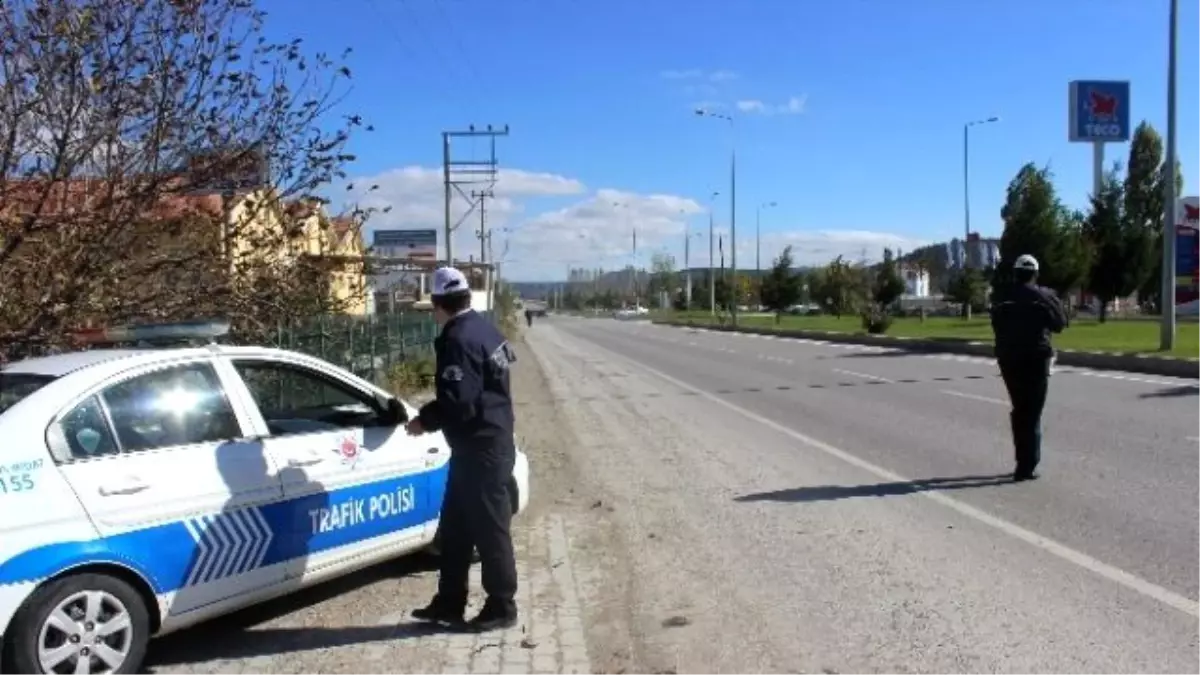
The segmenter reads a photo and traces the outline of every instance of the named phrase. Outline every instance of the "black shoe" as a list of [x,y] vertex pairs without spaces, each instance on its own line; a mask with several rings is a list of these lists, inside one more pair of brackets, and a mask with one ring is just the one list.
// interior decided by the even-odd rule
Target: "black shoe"
[[1040,476],[1032,470],[1016,470],[1013,475],[1013,482],[1021,482],[1035,480]]
[[465,617],[465,608],[454,608],[435,599],[428,606],[411,611],[411,615],[416,620],[425,622],[454,625],[460,625],[464,623]]
[[469,621],[466,625],[467,630],[474,632],[486,632],[506,629],[516,626],[518,622],[518,615],[515,605],[506,608],[485,603],[484,607],[477,616]]

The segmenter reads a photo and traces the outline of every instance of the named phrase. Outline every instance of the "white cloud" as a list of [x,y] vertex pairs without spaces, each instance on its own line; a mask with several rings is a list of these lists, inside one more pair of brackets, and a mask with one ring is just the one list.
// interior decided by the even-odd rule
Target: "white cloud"
[[785,102],[778,104],[770,104],[758,99],[737,100],[736,105],[739,111],[749,114],[772,115],[795,115],[804,113],[808,96],[792,96]]
[[[372,231],[379,229],[410,229],[433,228],[438,230],[439,255],[443,255],[444,201],[443,175],[440,167],[409,166],[391,170],[375,176],[359,177],[351,181],[353,188],[344,201],[351,204],[356,200],[361,208],[391,209],[387,213],[377,212],[368,220],[366,237],[369,245]],[[586,187],[578,180],[554,174],[501,168],[492,191],[495,196],[485,201],[489,228],[503,228],[523,211],[523,200],[535,197],[571,196],[583,193]],[[454,233],[454,254],[456,258],[478,254],[478,209],[470,213]],[[458,223],[471,209],[470,201],[454,191],[451,202],[452,223]],[[487,184],[461,186],[465,193],[484,190]]]
[[[881,260],[884,248],[906,252],[931,243],[926,240],[893,233],[865,230],[795,230],[764,234],[762,245],[762,264],[764,268],[790,244],[793,248],[793,256],[798,266],[817,266],[826,264],[839,255],[850,261],[858,261],[864,257],[871,262]],[[753,257],[754,244],[752,231],[749,240],[739,241],[739,255],[746,255],[747,249]],[[739,266],[746,266],[739,260]]]
[[[608,188],[588,192],[580,181],[556,174],[502,168],[494,190],[495,198],[487,201],[487,222],[493,233],[493,252],[498,257],[504,254],[505,276],[519,280],[556,280],[564,277],[568,266],[616,270],[633,263],[633,229],[637,227],[638,265],[645,267],[655,252],[668,252],[682,267],[685,227],[692,232],[690,262],[695,268],[709,265],[706,207],[690,197],[666,194],[642,194]],[[441,167],[409,166],[353,180],[361,207],[393,207],[389,213],[376,213],[367,224],[368,244],[371,230],[390,228],[435,228],[441,244],[443,223],[443,193]],[[884,247],[909,251],[929,242],[897,234],[865,230],[792,230],[763,232],[762,265],[766,268],[785,246],[791,244],[798,265],[823,265],[839,254],[851,259],[880,259]],[[479,256],[478,211],[469,215],[454,234],[454,257]],[[752,268],[756,259],[752,214],[739,214],[738,267]],[[537,213],[527,213],[528,199],[578,198],[567,206]],[[452,203],[452,217],[456,223],[469,209],[468,201],[455,194]],[[719,220],[715,233],[725,237],[726,262],[731,258],[726,225]],[[378,185],[377,191],[365,192],[370,185]]]
[[702,69],[685,69],[683,70],[665,70],[660,72],[660,78],[670,80],[706,80],[713,83],[726,82],[738,79],[740,75],[734,71],[727,69],[718,69],[709,71]]
[[570,206],[541,214],[515,228],[511,234],[509,256],[518,272],[513,273],[514,278],[555,278],[563,276],[567,266],[619,269],[633,262],[634,232],[636,228],[638,259],[643,265],[655,251],[673,251],[682,245],[685,222],[705,209],[691,198],[664,194],[640,194],[602,188],[586,199]]

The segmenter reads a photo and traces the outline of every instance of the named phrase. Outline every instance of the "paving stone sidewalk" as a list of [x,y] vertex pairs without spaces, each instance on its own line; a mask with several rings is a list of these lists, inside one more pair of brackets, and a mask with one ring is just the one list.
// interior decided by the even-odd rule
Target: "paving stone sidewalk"
[[[158,646],[157,660],[152,645],[151,662],[154,673],[213,673],[236,672],[274,673],[303,672],[387,673],[404,672],[485,673],[588,673],[590,668],[581,603],[574,566],[569,556],[568,528],[562,516],[549,514],[527,523],[518,518],[514,523],[514,543],[518,561],[520,623],[508,631],[478,635],[433,631],[408,619],[409,612],[432,596],[436,583],[436,572],[379,581],[313,603],[251,627],[224,629],[218,625],[179,633]],[[478,565],[472,567],[472,601],[468,615],[478,610],[482,602]]]

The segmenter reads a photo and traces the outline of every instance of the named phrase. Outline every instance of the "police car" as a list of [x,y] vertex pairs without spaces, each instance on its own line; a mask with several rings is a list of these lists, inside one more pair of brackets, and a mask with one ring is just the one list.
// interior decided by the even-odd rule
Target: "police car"
[[[208,345],[163,349],[93,349],[15,362],[0,371],[0,665],[7,672],[135,672],[142,664],[150,638],[433,544],[436,538],[450,452],[440,433],[409,438],[402,425],[416,409],[357,376],[312,356],[277,349]],[[177,324],[98,331],[88,339],[108,344],[164,338],[215,338],[229,331],[227,323]],[[529,497],[528,460],[519,450],[510,492],[515,512],[523,511]]]

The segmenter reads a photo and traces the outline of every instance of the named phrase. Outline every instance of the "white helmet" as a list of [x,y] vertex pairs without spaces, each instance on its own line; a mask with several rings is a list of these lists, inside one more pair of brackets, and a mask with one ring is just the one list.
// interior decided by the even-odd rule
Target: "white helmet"
[[1036,273],[1039,269],[1039,264],[1036,258],[1028,254],[1022,254],[1014,261],[1014,269],[1028,270]]

